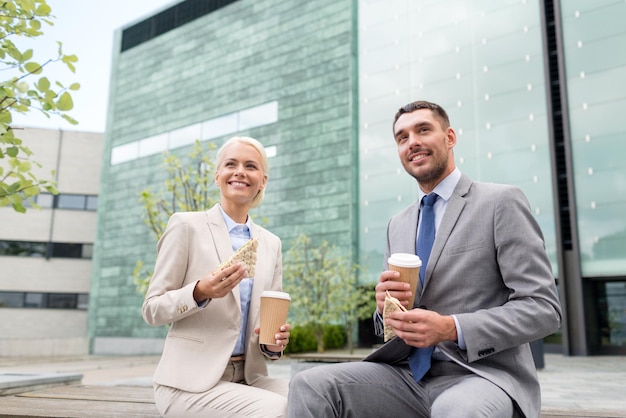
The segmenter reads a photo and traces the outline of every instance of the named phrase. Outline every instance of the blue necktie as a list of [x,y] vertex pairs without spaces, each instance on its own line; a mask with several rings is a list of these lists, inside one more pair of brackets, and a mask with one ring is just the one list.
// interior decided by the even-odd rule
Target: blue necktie
[[[434,193],[424,196],[419,234],[416,245],[416,252],[422,261],[422,265],[420,269],[420,281],[423,290],[424,282],[425,272],[434,241],[435,237],[435,220],[433,206],[439,196]],[[419,382],[430,368],[432,354],[435,347],[426,347],[424,348],[413,348],[409,360],[409,365],[416,382]]]

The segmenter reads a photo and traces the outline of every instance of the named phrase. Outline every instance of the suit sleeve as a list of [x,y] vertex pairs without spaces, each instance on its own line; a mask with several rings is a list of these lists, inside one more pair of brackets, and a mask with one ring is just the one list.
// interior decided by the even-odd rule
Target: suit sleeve
[[189,246],[189,226],[180,214],[173,214],[169,220],[165,232],[159,241],[157,247],[157,258],[153,275],[150,282],[142,308],[142,314],[146,323],[153,326],[158,326],[171,323],[197,312],[199,308],[192,295],[197,281],[185,283]]
[[502,281],[508,290],[508,299],[501,305],[478,310],[474,312],[457,314],[457,319],[462,330],[467,348],[467,361],[478,360],[510,348],[542,338],[558,329],[561,322],[561,311],[550,263],[545,250],[543,236],[539,227],[531,212],[525,196],[518,188],[506,187],[497,200],[492,214],[496,259]]

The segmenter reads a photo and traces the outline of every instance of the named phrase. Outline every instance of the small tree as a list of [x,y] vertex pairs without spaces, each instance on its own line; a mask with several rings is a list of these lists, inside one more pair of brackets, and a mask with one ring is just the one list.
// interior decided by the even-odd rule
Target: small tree
[[[214,182],[215,165],[209,156],[216,146],[209,142],[205,151],[200,141],[196,141],[193,151],[188,156],[188,160],[182,161],[176,156],[168,152],[164,153],[164,168],[169,176],[161,188],[156,192],[151,188],[144,189],[140,194],[140,200],[144,209],[144,221],[153,233],[153,237],[158,240],[164,232],[170,216],[176,211],[193,211],[204,210],[212,206],[219,201],[219,190]],[[143,260],[138,260],[133,271],[133,277],[139,293],[145,294],[153,271],[145,269]]]
[[357,288],[357,274],[360,266],[354,264],[345,256],[340,255],[335,246],[330,246],[326,240],[318,247],[314,246],[310,237],[300,234],[287,252],[283,264],[283,276],[284,288],[291,296],[290,316],[294,325],[311,326],[317,341],[317,352],[324,352],[323,338],[325,329],[331,322],[345,325],[349,350],[353,351],[352,330],[357,321],[368,317],[375,310],[375,300],[373,292],[360,292]]
[[[31,160],[32,152],[16,135],[15,129],[11,125],[14,112],[26,114],[32,110],[37,110],[47,116],[58,115],[73,125],[78,123],[66,113],[74,107],[70,90],[78,90],[80,86],[76,82],[67,87],[57,81],[53,82],[44,76],[38,77],[50,63],[60,62],[65,64],[71,72],[75,71],[74,63],[78,61],[76,55],[65,55],[62,51],[62,45],[59,41],[57,56],[42,63],[33,61],[33,49],[22,50],[16,46],[12,40],[18,37],[35,38],[43,35],[42,24],[53,25],[51,11],[45,0],[5,0],[0,3],[0,69],[16,74],[5,80],[0,79],[0,160],[6,160],[6,164],[0,164],[0,207],[11,205],[15,211],[25,213],[24,201],[28,201],[35,206],[33,199],[43,188],[53,194],[57,193],[54,180],[39,178],[33,171],[33,166],[42,167],[35,161]],[[54,170],[50,175],[54,178]]]

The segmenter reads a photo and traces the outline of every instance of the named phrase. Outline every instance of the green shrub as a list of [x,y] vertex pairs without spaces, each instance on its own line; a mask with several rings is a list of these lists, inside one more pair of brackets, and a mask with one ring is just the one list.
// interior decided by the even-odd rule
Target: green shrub
[[[292,327],[290,334],[290,341],[285,350],[285,354],[293,354],[307,352],[313,352],[317,351],[317,342],[313,332],[313,328],[309,325]],[[326,349],[335,349],[344,348],[346,341],[346,336],[344,327],[340,325],[328,325],[325,330],[324,335],[324,345]]]
[[289,342],[284,352],[288,354],[292,354],[305,352],[316,351],[317,349],[317,342],[313,333],[312,327],[308,326],[296,326],[291,328]]
[[345,328],[341,325],[328,325],[325,330],[323,339],[324,343],[324,347],[327,349],[336,349],[343,348],[346,343],[346,332]]

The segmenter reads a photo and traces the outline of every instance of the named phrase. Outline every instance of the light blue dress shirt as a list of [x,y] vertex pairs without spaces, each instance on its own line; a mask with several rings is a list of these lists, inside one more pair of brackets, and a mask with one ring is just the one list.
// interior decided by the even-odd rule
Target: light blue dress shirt
[[[232,355],[235,356],[243,355],[245,352],[247,323],[253,284],[253,278],[243,278],[239,284],[242,319],[240,333]],[[220,209],[228,230],[232,246],[233,251],[237,251],[241,246],[251,238],[250,229],[250,219],[249,216],[245,224],[239,224],[229,217],[220,206]]]

